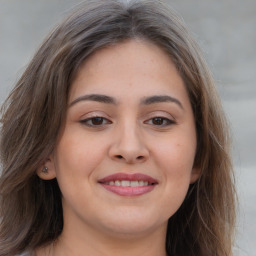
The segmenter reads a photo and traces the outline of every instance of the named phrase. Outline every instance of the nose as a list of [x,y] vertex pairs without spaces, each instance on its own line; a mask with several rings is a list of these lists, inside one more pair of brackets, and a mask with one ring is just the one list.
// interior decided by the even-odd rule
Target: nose
[[109,155],[112,159],[116,161],[123,162],[131,164],[141,163],[147,160],[149,156],[149,152],[142,135],[140,133],[138,128],[129,126],[124,126],[123,128],[119,128],[118,130],[113,137],[111,146],[109,150]]

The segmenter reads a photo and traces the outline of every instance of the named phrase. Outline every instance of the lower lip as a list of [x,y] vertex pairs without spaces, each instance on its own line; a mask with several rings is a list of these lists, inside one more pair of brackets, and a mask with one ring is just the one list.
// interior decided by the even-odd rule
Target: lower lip
[[121,196],[137,196],[145,194],[150,192],[154,189],[156,185],[152,185],[136,187],[128,187],[116,186],[104,184],[101,183],[102,186],[109,191]]

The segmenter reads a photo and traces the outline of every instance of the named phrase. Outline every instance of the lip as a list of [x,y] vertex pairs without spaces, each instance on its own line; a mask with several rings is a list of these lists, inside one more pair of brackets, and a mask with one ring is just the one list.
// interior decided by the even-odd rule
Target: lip
[[[110,175],[103,178],[97,182],[107,190],[118,195],[123,196],[137,196],[145,194],[150,192],[155,188],[158,183],[158,181],[150,176],[144,174],[138,173],[131,174],[123,173],[117,173]],[[123,181],[121,180],[134,181],[146,181],[150,184],[146,186],[132,187],[125,187],[106,184],[105,183],[112,181],[118,181],[116,180]]]

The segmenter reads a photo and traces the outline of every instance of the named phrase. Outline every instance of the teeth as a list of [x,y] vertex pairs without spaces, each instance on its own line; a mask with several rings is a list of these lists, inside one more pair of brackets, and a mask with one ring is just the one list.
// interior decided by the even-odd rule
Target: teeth
[[121,183],[122,188],[123,187],[127,187],[130,186],[130,182],[126,180],[122,180]]
[[142,186],[147,186],[148,185],[148,181],[139,181],[139,185]]
[[[135,187],[139,186],[140,182],[139,184],[139,181],[131,181],[130,184],[131,187]],[[141,185],[143,182],[142,180]]]
[[107,185],[127,187],[134,187],[147,186],[149,185],[148,181],[136,181],[120,180],[122,181],[116,180],[117,181],[112,181],[104,183]]
[[121,182],[117,180],[116,182],[115,180],[115,186],[120,186],[121,184]]

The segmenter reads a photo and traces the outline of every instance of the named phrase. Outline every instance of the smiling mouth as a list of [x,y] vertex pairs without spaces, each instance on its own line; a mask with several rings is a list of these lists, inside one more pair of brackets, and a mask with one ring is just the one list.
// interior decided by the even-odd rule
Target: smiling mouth
[[144,181],[140,180],[141,181],[136,180],[138,181],[121,180],[115,180],[117,181],[113,181],[102,183],[104,184],[113,186],[130,187],[140,187],[145,186],[154,185],[154,183],[149,183],[148,181]]
[[138,173],[133,174],[117,173],[112,175],[111,175],[104,178],[98,181],[98,183],[104,187],[107,190],[118,195],[123,196],[136,196],[145,194],[151,191],[155,188],[158,183],[157,180],[156,180],[151,177],[150,176]]

